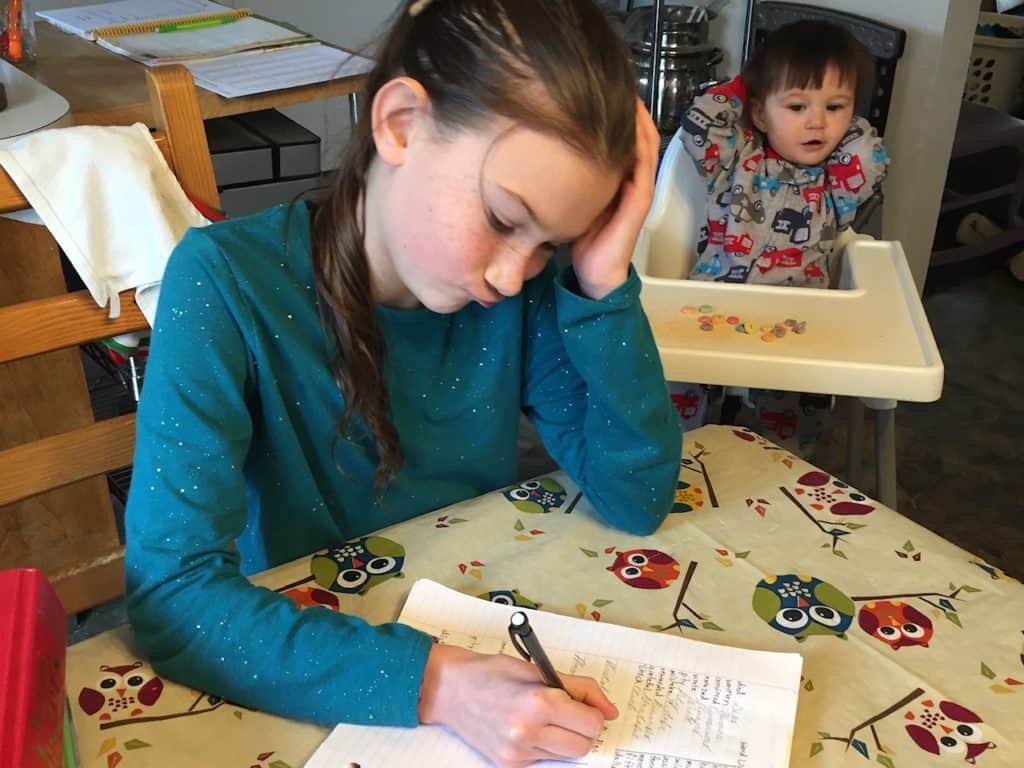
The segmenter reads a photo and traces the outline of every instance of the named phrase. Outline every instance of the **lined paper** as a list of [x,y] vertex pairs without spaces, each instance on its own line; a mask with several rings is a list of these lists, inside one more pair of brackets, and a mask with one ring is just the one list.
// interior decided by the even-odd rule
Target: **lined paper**
[[311,84],[363,73],[372,69],[374,61],[318,43],[229,55],[213,59],[181,62],[190,70],[197,85],[228,98]]
[[95,39],[94,30],[102,27],[183,16],[229,11],[234,9],[209,0],[121,0],[116,2],[36,12],[37,16],[53,24],[63,31],[91,40]]
[[[524,610],[558,670],[596,678],[620,711],[619,719],[607,723],[593,751],[577,764],[594,768],[787,768],[803,664],[799,654],[761,652],[714,645],[684,638],[500,605],[464,595],[425,579],[415,583],[399,621],[439,637],[444,643],[470,648],[479,652],[515,654],[507,635],[508,618],[514,610]],[[331,768],[353,762],[363,765],[436,765],[486,768],[490,764],[444,728],[429,725],[410,730],[339,724],[307,764],[307,768]],[[567,763],[550,761],[536,764],[554,768]]]

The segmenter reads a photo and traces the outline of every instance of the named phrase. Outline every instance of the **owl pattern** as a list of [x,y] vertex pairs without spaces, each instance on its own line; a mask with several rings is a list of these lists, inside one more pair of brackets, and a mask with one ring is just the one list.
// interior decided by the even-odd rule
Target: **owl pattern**
[[403,577],[402,570],[405,558],[405,549],[402,544],[381,536],[368,536],[346,542],[340,546],[330,548],[327,552],[314,555],[311,561],[311,572],[317,584],[326,589],[337,593],[364,595],[375,586],[390,579]]
[[506,489],[502,492],[504,497],[508,500],[519,510],[526,513],[545,514],[553,512],[560,508],[566,499],[567,494],[563,486],[551,477],[543,477],[522,482],[514,487]]
[[753,598],[753,609],[757,615],[775,630],[791,636],[801,642],[814,635],[838,636],[845,639],[845,632],[850,627],[856,609],[853,600],[832,584],[811,576],[785,574],[765,577],[755,587]]
[[868,514],[876,508],[867,502],[867,497],[845,483],[822,471],[813,470],[806,473],[799,478],[793,491],[796,496],[805,496],[807,505],[812,509],[840,516],[856,516]]
[[481,599],[503,605],[519,607],[525,607],[533,609],[539,609],[542,604],[534,601],[523,595],[516,589],[499,589],[483,593],[477,596]]
[[613,572],[624,583],[631,587],[641,589],[662,589],[668,587],[678,578],[680,571],[679,562],[671,556],[661,551],[650,549],[635,549],[626,551],[616,552],[616,559],[606,570]]
[[945,759],[960,759],[969,764],[975,764],[977,757],[990,749],[996,748],[996,744],[985,738],[980,716],[960,704],[946,700],[939,701],[937,707],[932,699],[920,701],[920,708],[908,709],[903,716],[908,722],[905,727],[906,732],[920,749]]
[[138,717],[157,702],[163,690],[163,681],[138,660],[131,664],[112,666],[103,665],[99,669],[102,674],[97,682],[97,688],[83,687],[78,696],[79,707],[89,716],[98,715],[100,721]]
[[865,604],[858,612],[858,624],[863,631],[896,650],[906,646],[918,646],[927,647],[933,633],[933,625],[929,618],[911,605],[900,601],[873,601]]

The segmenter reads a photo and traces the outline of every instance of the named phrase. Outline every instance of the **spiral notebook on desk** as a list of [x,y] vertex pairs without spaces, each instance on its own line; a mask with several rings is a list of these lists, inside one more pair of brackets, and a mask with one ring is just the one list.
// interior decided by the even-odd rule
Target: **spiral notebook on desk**
[[[308,33],[255,16],[249,8],[233,9],[213,3],[194,4],[191,0],[172,2],[158,7],[147,0],[129,0],[108,5],[121,7],[121,12],[104,10],[104,5],[92,6],[92,13],[77,16],[60,16],[58,12],[39,14],[42,18],[52,21],[65,30],[93,39],[100,46],[149,66],[223,56],[246,51],[280,47],[314,40]],[[130,19],[119,23],[106,24],[98,23],[112,19]],[[187,12],[172,16],[175,10]],[[142,17],[146,13],[153,13],[147,18]]]
[[[662,768],[692,766],[704,768],[788,768],[802,668],[800,654],[757,651],[721,646],[664,634],[505,606],[465,595],[428,580],[420,580],[413,586],[399,620],[440,638],[441,642],[471,648],[482,653],[514,653],[506,630],[513,610],[524,610],[558,671],[596,678],[620,711],[619,719],[607,723],[592,753],[574,763],[591,768]],[[376,766],[430,765],[451,768],[485,768],[490,764],[446,729],[435,725],[404,729],[338,724],[307,764],[305,768],[332,768],[354,764],[369,768]],[[565,768],[567,761],[537,763]]]

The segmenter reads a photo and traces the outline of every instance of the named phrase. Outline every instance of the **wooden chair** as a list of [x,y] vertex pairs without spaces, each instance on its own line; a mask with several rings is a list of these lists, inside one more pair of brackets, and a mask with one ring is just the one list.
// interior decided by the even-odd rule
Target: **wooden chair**
[[[132,462],[135,430],[134,414],[94,422],[78,345],[116,335],[147,330],[149,326],[134,301],[134,290],[121,293],[121,317],[110,320],[107,309],[98,307],[86,291],[66,293],[57,245],[45,228],[0,218],[0,336],[0,569],[30,566],[44,570],[70,615],[124,594],[123,554],[105,475]],[[216,208],[219,203],[210,157],[191,74],[181,66],[146,70],[156,126],[155,141],[187,193],[200,202]],[[28,208],[27,202],[7,174],[0,170],[0,214]]]

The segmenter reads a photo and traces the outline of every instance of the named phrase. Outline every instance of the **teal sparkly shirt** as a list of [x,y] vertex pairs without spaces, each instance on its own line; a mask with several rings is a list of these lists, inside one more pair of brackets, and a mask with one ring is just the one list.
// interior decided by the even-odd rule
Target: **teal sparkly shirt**
[[306,205],[276,207],[260,214],[189,231],[168,260],[139,410],[134,470],[126,517],[127,608],[137,643],[161,674],[240,704],[298,719],[411,726],[417,723],[418,694],[431,639],[398,623],[374,627],[355,617],[321,609],[299,610],[287,597],[249,584],[244,576],[514,482],[520,409],[534,422],[547,448],[609,525],[638,535],[655,531],[672,505],[682,438],[649,326],[640,306],[637,275],[598,302],[576,294],[571,269],[559,276],[551,264],[519,294],[489,309],[472,304],[453,314],[376,307],[386,346],[385,376],[405,464],[377,504],[372,487],[376,458],[363,439],[335,440],[344,400],[331,372],[332,346],[321,322],[311,265],[310,220]]

